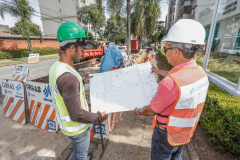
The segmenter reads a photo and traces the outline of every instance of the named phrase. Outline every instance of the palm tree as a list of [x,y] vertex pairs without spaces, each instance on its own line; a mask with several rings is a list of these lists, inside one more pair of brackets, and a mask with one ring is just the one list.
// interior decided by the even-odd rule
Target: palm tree
[[32,47],[30,37],[30,33],[34,33],[34,34],[39,36],[40,37],[40,41],[42,42],[42,38],[43,36],[41,31],[40,30],[39,26],[33,23],[32,23],[30,19],[34,12],[34,10],[29,4],[28,0],[11,0],[11,2],[5,1],[7,3],[4,3],[0,4],[0,14],[3,19],[5,14],[10,14],[11,16],[19,18],[19,21],[15,24],[18,24],[18,31],[28,43],[28,48],[29,46],[30,53],[34,53],[32,51]]
[[142,45],[143,33],[145,38],[144,40],[146,41],[148,36],[154,31],[156,27],[158,22],[157,20],[160,15],[160,6],[159,4],[161,0],[135,0],[133,3],[133,11],[131,15],[132,23],[131,22],[131,27],[132,33],[138,37],[139,43],[140,48],[142,48]]

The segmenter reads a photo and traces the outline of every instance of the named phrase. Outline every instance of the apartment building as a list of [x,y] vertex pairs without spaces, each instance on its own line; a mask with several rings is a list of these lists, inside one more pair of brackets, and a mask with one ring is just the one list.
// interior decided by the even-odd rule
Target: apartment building
[[195,17],[195,10],[197,6],[197,0],[168,0],[168,13],[166,18],[167,22],[165,26],[167,31],[177,20],[182,19],[194,19]]
[[95,0],[39,0],[39,5],[41,14],[41,18],[43,27],[44,35],[47,36],[56,36],[58,27],[63,23],[68,22],[75,22],[79,24],[87,31],[91,31],[91,25],[86,25],[80,22],[77,17],[77,11],[78,13],[80,7],[87,5],[96,4]]

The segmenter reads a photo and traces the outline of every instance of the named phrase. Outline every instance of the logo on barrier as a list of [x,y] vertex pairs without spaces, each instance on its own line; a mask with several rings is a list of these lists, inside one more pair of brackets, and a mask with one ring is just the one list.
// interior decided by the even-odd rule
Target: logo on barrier
[[24,98],[20,96],[18,96],[16,95],[15,97],[22,99]]
[[[99,124],[95,124],[95,122],[93,125],[94,129],[94,133],[100,134],[100,131]],[[101,125],[102,129],[102,134],[106,134],[105,124],[103,124]]]
[[50,129],[56,131],[56,122],[51,120],[47,120],[49,130]]
[[17,92],[21,89],[21,85],[19,84],[16,86]]
[[50,87],[48,84],[46,88],[46,85],[43,91],[43,92],[45,96],[46,97],[42,99],[45,101],[53,102],[50,96],[50,98],[51,99],[47,99],[50,95],[51,97]]
[[23,72],[27,72],[27,68],[25,67],[24,66]]

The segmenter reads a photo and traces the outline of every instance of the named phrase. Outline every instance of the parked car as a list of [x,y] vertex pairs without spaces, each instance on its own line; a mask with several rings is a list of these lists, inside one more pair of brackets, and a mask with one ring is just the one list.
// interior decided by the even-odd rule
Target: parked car
[[125,46],[117,46],[117,47],[121,52],[122,55],[124,59],[128,59],[127,52],[127,47]]
[[219,51],[217,52],[221,53],[230,54],[236,55],[240,55],[240,48],[232,49],[231,49],[227,47],[221,47]]
[[123,51],[126,52],[127,51],[127,47],[125,46],[117,46],[120,51],[123,52]]

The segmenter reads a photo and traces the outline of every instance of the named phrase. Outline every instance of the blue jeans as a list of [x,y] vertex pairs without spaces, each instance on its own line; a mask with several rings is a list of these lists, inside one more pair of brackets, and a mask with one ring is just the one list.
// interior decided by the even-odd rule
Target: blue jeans
[[182,154],[183,146],[185,145],[174,146],[170,145],[167,139],[167,129],[163,130],[157,127],[156,127],[153,133],[152,139],[151,152],[151,160],[182,160]]
[[90,140],[90,128],[87,129],[87,130],[80,134],[75,136],[68,136],[71,140],[72,145],[74,154],[74,160],[85,160],[87,159],[89,146]]

